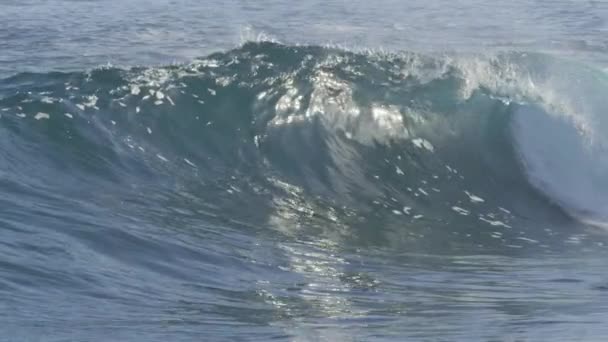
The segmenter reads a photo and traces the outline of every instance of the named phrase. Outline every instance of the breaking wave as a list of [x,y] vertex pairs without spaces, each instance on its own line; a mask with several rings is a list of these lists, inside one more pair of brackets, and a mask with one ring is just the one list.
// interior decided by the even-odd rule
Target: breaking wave
[[317,46],[289,46],[261,41],[199,59],[184,65],[125,69],[101,68],[86,72],[34,74],[20,74],[0,81],[0,156],[2,189],[16,198],[5,206],[69,208],[74,211],[95,208],[96,215],[112,215],[135,221],[166,220],[168,211],[180,222],[200,221],[250,229],[289,235],[329,236],[359,244],[397,244],[414,249],[437,245],[447,249],[477,249],[546,244],[556,233],[538,226],[550,222],[552,227],[608,222],[608,162],[605,114],[608,104],[604,95],[608,82],[603,72],[543,54],[512,53],[484,56],[359,53]]

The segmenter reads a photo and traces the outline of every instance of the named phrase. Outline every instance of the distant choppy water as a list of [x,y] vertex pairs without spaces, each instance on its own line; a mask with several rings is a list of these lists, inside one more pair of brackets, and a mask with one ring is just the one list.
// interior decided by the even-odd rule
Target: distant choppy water
[[473,3],[469,1],[292,2],[100,1],[7,1],[0,3],[0,339],[4,341],[283,341],[604,341],[608,331],[608,234],[608,97],[607,3],[598,1],[526,1]]

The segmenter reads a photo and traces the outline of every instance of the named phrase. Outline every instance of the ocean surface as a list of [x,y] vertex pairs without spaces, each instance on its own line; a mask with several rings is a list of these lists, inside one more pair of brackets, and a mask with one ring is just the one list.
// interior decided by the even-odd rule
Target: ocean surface
[[62,0],[0,0],[0,341],[606,341],[608,326],[608,2],[579,0],[526,1],[434,0],[326,1]]

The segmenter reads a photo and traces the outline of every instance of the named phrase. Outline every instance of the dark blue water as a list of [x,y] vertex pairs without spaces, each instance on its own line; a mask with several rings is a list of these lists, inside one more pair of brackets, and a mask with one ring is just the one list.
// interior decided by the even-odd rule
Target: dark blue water
[[267,1],[257,3],[176,1],[8,1],[0,3],[0,302],[1,341],[369,341],[603,341],[608,329],[608,272],[606,268],[608,212],[607,57],[608,4],[600,1],[515,1],[510,3],[458,1],[303,2]]

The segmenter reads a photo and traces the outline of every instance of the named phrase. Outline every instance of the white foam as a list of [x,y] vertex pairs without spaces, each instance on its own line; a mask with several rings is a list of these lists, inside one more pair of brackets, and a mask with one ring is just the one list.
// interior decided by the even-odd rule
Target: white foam
[[175,106],[175,104],[172,98],[168,95],[166,95],[166,98],[169,103],[173,106]]
[[139,86],[135,85],[131,85],[130,87],[130,91],[132,95],[139,95],[141,91]]
[[491,220],[487,219],[482,216],[480,216],[479,219],[480,220],[489,224],[493,226],[501,226],[507,228],[512,228],[511,226],[501,221],[495,220]]
[[423,149],[425,149],[431,152],[434,152],[434,146],[428,141],[422,138],[415,138],[417,139],[413,139],[412,142],[416,147]]
[[45,119],[49,119],[50,117],[50,115],[46,113],[40,112],[38,112],[34,117],[34,119],[38,120]]
[[524,237],[517,237],[516,239],[527,242],[534,244],[538,244],[539,242],[539,241]]
[[453,206],[452,209],[454,211],[460,214],[460,215],[467,216],[470,214],[470,211],[467,210],[457,206]]
[[89,95],[91,96],[86,96],[85,98],[87,101],[82,104],[86,107],[95,108],[98,101],[98,97],[95,95]]
[[508,210],[504,208],[500,207],[497,208],[507,214],[511,214],[511,211]]
[[464,191],[467,196],[468,196],[470,201],[473,203],[482,203],[486,201],[484,199],[480,197],[470,193],[471,192],[465,191]]

